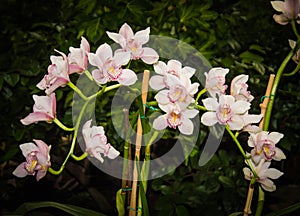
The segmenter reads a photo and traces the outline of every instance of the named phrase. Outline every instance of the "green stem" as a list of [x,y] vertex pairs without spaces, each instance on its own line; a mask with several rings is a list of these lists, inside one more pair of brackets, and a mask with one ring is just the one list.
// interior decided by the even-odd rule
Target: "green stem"
[[56,118],[54,118],[53,121],[55,123],[62,129],[66,131],[74,131],[74,127],[72,128],[67,127]]
[[298,39],[300,39],[300,35],[299,35],[296,27],[296,23],[294,19],[291,21],[291,23],[293,31],[297,38]]
[[82,93],[82,92],[78,87],[77,89],[77,85],[76,87],[70,80],[67,85],[75,91],[80,97],[86,101],[89,99]]
[[264,131],[268,131],[270,121],[272,110],[274,104],[276,92],[282,75],[286,66],[292,57],[294,53],[292,49],[283,61],[280,66],[275,77],[274,83],[272,87],[270,95],[271,95],[266,111],[264,118],[264,122],[263,129]]
[[93,76],[91,74],[88,70],[84,70],[83,73],[92,81],[94,81]]
[[251,163],[251,158],[248,156],[246,154],[237,138],[237,136],[233,134],[233,133],[229,127],[230,126],[226,125],[225,128],[232,138],[233,140],[236,144],[246,161],[251,170],[253,174],[255,179],[259,178],[258,177],[258,176],[254,168]]
[[197,103],[199,99],[203,94],[207,92],[206,88],[203,89],[199,92],[195,101]]
[[256,211],[255,216],[261,216],[263,208],[264,202],[264,192],[261,187],[260,185],[259,188],[258,202]]
[[77,157],[79,156],[75,156],[72,152],[71,156],[74,160],[79,161],[83,160],[84,159],[88,156],[88,153],[86,152],[84,152],[81,156]]
[[297,73],[300,69],[300,61],[297,66],[292,72],[283,74],[283,76],[292,76]]
[[196,105],[196,108],[203,111],[207,111],[207,109],[203,106],[199,105]]

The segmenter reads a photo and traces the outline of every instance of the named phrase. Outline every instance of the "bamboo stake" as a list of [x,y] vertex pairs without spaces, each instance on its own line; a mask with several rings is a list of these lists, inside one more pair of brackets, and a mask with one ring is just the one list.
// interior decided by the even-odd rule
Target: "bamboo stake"
[[[129,216],[135,216],[137,210],[136,206],[137,196],[137,189],[138,175],[137,170],[136,163],[134,163],[133,179],[132,186],[131,199],[129,212]],[[137,123],[137,127],[136,144],[135,149],[136,147],[134,162],[135,160],[139,161],[140,157],[140,152],[142,141],[142,131],[141,116],[139,116]],[[145,104],[147,100],[148,86],[150,74],[150,70],[145,70],[144,72],[142,84],[142,100],[143,104]],[[145,113],[145,105],[143,108]]]
[[[265,112],[267,107],[270,100],[270,95],[271,91],[274,81],[275,75],[273,74],[271,74],[269,78],[268,84],[267,87],[263,101],[260,105],[261,109],[261,113],[263,116],[263,117],[259,125],[260,128],[263,129],[264,119]],[[251,210],[251,206],[254,189],[254,185],[250,182],[250,184],[248,190],[247,198],[244,210],[244,216],[247,216],[252,213]]]
[[[271,74],[269,78],[269,80],[265,94],[263,102],[260,104],[261,110],[261,114],[264,116],[266,111],[266,109],[270,100],[270,95],[272,87],[274,82],[275,76],[274,74]],[[263,117],[259,125],[260,128],[263,128],[264,120],[264,118],[265,117]]]

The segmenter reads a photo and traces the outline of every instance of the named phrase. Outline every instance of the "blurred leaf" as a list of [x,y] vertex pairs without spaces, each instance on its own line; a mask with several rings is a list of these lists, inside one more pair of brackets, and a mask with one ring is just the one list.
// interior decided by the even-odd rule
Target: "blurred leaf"
[[246,51],[242,53],[238,56],[241,58],[242,58],[242,62],[248,62],[246,63],[256,62],[261,63],[264,59],[264,58],[260,56],[249,51]]
[[218,178],[221,183],[222,183],[226,186],[230,187],[234,187],[234,183],[231,178],[230,178],[226,176],[219,176],[219,178]]
[[245,213],[241,212],[235,212],[229,215],[230,216],[236,216],[243,215]]
[[119,189],[116,194],[116,206],[118,213],[119,216],[124,216],[126,211],[125,210],[125,195],[127,194],[122,194],[123,190],[122,192],[122,189]]
[[188,210],[182,205],[178,205],[180,206],[176,206],[176,210],[174,211],[176,211],[176,215],[181,216],[188,216],[189,215]]
[[72,205],[59,203],[55,202],[47,201],[43,201],[45,202],[28,202],[24,203],[19,207],[15,210],[14,214],[21,215],[23,215],[28,212],[39,208],[48,208],[50,207],[59,209],[65,212],[74,216],[81,216],[85,215],[94,216],[105,216],[104,214],[100,213],[84,208]]
[[14,73],[10,74],[4,74],[3,77],[6,82],[7,83],[12,87],[13,87],[17,84],[20,79],[20,78],[19,74],[15,74]]
[[300,202],[297,203],[288,207],[272,213],[265,215],[266,216],[281,216],[288,215],[290,213],[294,212],[299,209],[300,209]]

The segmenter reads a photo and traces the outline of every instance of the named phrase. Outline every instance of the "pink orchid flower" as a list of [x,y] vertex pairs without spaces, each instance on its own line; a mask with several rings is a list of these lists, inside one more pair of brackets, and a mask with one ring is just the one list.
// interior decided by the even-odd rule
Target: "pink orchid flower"
[[122,47],[123,48],[115,51],[118,52],[130,52],[131,56],[131,59],[140,59],[147,64],[153,64],[158,61],[159,57],[159,56],[155,50],[151,48],[147,47],[141,47],[149,41],[150,28],[149,27],[144,30],[139,31],[134,34],[130,26],[126,23],[124,24],[123,24],[118,33],[107,32],[108,36]]
[[51,93],[50,95],[46,96],[41,96],[33,95],[33,99],[35,103],[33,107],[33,113],[31,113],[26,117],[25,118],[20,120],[22,124],[27,125],[41,121],[52,122],[53,120],[56,116],[56,100],[55,93]]
[[277,11],[283,13],[281,14],[277,14],[273,15],[274,21],[282,25],[284,25],[288,24],[291,20],[296,19],[297,19],[297,21],[300,25],[299,14],[300,7],[298,6],[300,5],[299,0],[287,0],[283,1],[271,1],[272,7]]
[[111,159],[115,159],[120,153],[112,146],[108,143],[107,142],[107,138],[106,138],[104,130],[102,126],[92,126],[91,128],[91,124],[92,120],[88,120],[83,126],[82,132],[86,146],[86,151],[91,157],[95,157],[97,159],[101,162],[105,161],[104,160],[101,156],[101,154]]
[[231,83],[230,94],[235,97],[236,100],[244,100],[250,102],[255,98],[251,95],[251,92],[247,90],[248,86],[246,83],[248,80],[248,75],[240,74],[242,75],[239,75],[234,78],[233,79]]
[[[283,173],[278,170],[274,168],[269,168],[271,162],[266,161],[263,159],[259,161],[258,165],[256,165],[250,160],[251,165],[254,169],[258,176],[257,182],[259,182],[264,190],[271,192],[275,191],[276,190],[276,186],[271,179],[278,179]],[[251,170],[247,167],[243,168],[244,175],[246,180],[251,180],[254,176]]]
[[26,162],[21,163],[14,171],[13,174],[18,177],[24,177],[28,175],[36,175],[36,177],[37,181],[38,181],[46,175],[48,169],[51,165],[49,151],[50,153],[51,146],[48,146],[47,144],[40,140],[32,140],[37,144],[31,143],[26,143],[22,144],[19,146],[21,150],[23,155],[26,159]]
[[159,90],[165,88],[165,87],[170,88],[168,78],[172,78],[171,77],[166,75],[171,75],[176,77],[180,80],[186,80],[191,78],[194,74],[196,70],[193,68],[186,66],[182,68],[182,64],[179,61],[175,60],[169,60],[166,65],[164,62],[160,61],[156,64],[154,64],[154,70],[158,75],[152,76],[149,81],[150,86],[155,90]]
[[285,155],[282,150],[276,147],[275,145],[282,139],[284,135],[280,133],[276,132],[272,132],[262,131],[258,133],[250,133],[250,138],[249,136],[248,144],[250,147],[254,147],[251,152],[252,157],[253,161],[257,163],[259,161],[262,159],[269,161],[273,159],[277,161],[279,161],[286,158]]
[[223,84],[225,84],[225,77],[226,75],[229,71],[229,69],[222,68],[220,67],[215,67],[217,68],[213,68],[207,73],[206,71],[204,74],[206,77],[206,82],[205,87],[208,92],[210,95],[210,96],[215,98],[217,96],[215,95],[220,95],[225,94],[225,92],[228,86]]
[[50,94],[55,91],[58,87],[63,87],[70,81],[69,76],[69,66],[68,59],[64,53],[58,51],[56,51],[62,55],[63,56],[51,56],[50,59],[52,63],[48,68],[48,74],[44,76],[44,78],[36,85],[39,89],[44,90],[45,90],[45,93],[49,95]]
[[243,116],[250,108],[251,103],[244,101],[235,101],[234,97],[230,95],[220,95],[219,103],[216,98],[207,98],[202,101],[205,107],[208,111],[201,116],[201,121],[204,125],[209,126],[215,125],[217,123],[224,125],[228,125],[231,130],[241,130],[245,125],[245,116]]
[[180,80],[176,77],[171,75],[165,75],[170,78],[166,79],[170,82],[168,82],[169,89],[159,91],[156,95],[155,98],[158,103],[161,104],[165,105],[169,103],[176,104],[180,107],[181,110],[185,109],[188,105],[194,101],[194,97],[193,99],[194,94],[198,91],[199,83],[191,83],[190,79]]
[[130,85],[134,84],[137,80],[137,76],[132,70],[128,69],[122,69],[122,65],[128,64],[130,57],[130,52],[118,52],[113,56],[112,50],[110,46],[105,43],[98,48],[95,54],[89,52],[88,57],[90,64],[98,67],[99,68],[92,71],[93,78],[100,84],[104,84],[110,81],[117,81],[123,85]]
[[81,41],[80,48],[78,48],[70,47],[69,50],[70,52],[68,56],[69,62],[69,74],[76,73],[81,73],[85,70],[87,69],[88,61],[88,54],[90,51],[90,46],[87,40],[83,37],[81,37]]
[[190,109],[180,110],[179,107],[173,105],[167,104],[169,105],[159,105],[160,107],[166,114],[158,116],[153,122],[153,128],[157,130],[162,130],[168,127],[175,129],[178,127],[179,131],[183,134],[187,135],[191,135],[194,127],[192,122],[190,119],[195,117],[198,113],[199,111],[195,109]]

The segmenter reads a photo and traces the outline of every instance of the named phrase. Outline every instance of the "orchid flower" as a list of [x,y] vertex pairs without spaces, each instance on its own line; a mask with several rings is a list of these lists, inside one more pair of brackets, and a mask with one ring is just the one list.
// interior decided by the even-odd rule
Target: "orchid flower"
[[90,64],[99,67],[92,71],[93,78],[100,84],[104,84],[110,81],[117,81],[121,84],[126,85],[131,85],[135,83],[137,78],[136,74],[132,70],[128,69],[122,69],[122,65],[128,64],[130,57],[130,52],[118,52],[113,56],[112,50],[110,46],[105,43],[98,48],[95,53],[88,53],[88,57]]
[[204,74],[206,77],[206,82],[205,87],[211,97],[215,98],[217,94],[218,95],[222,95],[226,93],[225,92],[228,86],[223,84],[225,84],[225,77],[226,75],[229,71],[229,69],[222,68],[220,67],[215,67],[217,68],[213,68],[207,73],[206,71]]
[[44,90],[45,90],[45,93],[49,95],[50,94],[55,91],[58,87],[63,87],[70,81],[69,76],[69,64],[67,56],[64,53],[57,51],[58,53],[62,55],[63,56],[51,56],[50,59],[52,63],[48,68],[48,74],[44,76],[44,78],[36,85],[39,89]]
[[117,43],[123,48],[115,51],[118,52],[130,52],[131,55],[131,59],[141,59],[144,63],[149,64],[153,64],[158,61],[159,57],[159,56],[155,50],[151,48],[147,47],[142,47],[142,45],[146,44],[149,40],[150,29],[149,27],[144,30],[139,31],[134,34],[130,26],[126,23],[124,24],[123,24],[118,33],[107,32],[108,37],[115,41]]
[[47,145],[47,144],[40,140],[32,140],[37,144],[31,143],[26,143],[22,144],[19,146],[21,150],[23,155],[26,159],[26,162],[21,163],[14,171],[13,174],[18,177],[24,177],[28,175],[36,175],[36,177],[37,181],[38,181],[46,175],[48,169],[51,165],[49,152],[51,148],[52,147]]
[[262,159],[269,161],[273,159],[277,161],[279,161],[286,158],[285,155],[282,150],[276,147],[275,145],[283,138],[283,134],[276,132],[272,132],[262,131],[259,133],[250,133],[250,136],[248,140],[248,144],[250,147],[254,147],[251,152],[252,157],[253,161],[257,163],[258,162]]
[[87,69],[88,61],[88,54],[90,51],[90,46],[87,40],[83,37],[81,37],[81,41],[80,48],[78,48],[70,47],[69,50],[70,52],[68,56],[69,61],[69,65],[70,69],[69,74],[76,73],[81,73],[85,70]]
[[170,81],[168,83],[169,89],[162,90],[157,93],[155,97],[156,101],[160,104],[164,104],[165,105],[169,103],[178,104],[181,110],[185,109],[188,105],[194,101],[193,97],[196,92],[197,92],[199,85],[199,83],[191,83],[190,79],[180,80],[176,77],[168,74],[167,77],[170,77],[166,80]]
[[220,95],[219,103],[216,98],[207,98],[202,101],[205,107],[208,111],[201,116],[201,121],[204,125],[209,126],[215,125],[217,123],[224,125],[228,125],[231,130],[241,130],[245,125],[245,116],[243,116],[250,108],[251,103],[244,101],[235,101],[234,97],[230,95]]
[[241,74],[241,75],[236,76],[232,81],[231,83],[230,94],[235,97],[236,100],[244,100],[250,102],[255,98],[251,95],[251,92],[247,90],[248,86],[246,83],[248,80],[248,75]]
[[33,113],[31,113],[26,117],[25,118],[20,120],[22,124],[27,125],[41,121],[52,122],[53,120],[56,116],[56,100],[55,93],[51,93],[50,95],[46,96],[41,96],[33,95],[33,99],[35,103],[33,107]]
[[156,64],[154,64],[154,70],[158,75],[152,76],[149,81],[151,88],[158,90],[162,89],[166,87],[168,88],[170,87],[168,83],[170,81],[166,80],[172,76],[167,76],[167,75],[171,75],[176,77],[180,80],[186,80],[191,78],[194,74],[196,70],[193,68],[186,66],[182,68],[182,64],[179,61],[175,60],[169,60],[166,65],[164,62],[160,61]]
[[300,5],[299,0],[287,0],[283,1],[271,1],[272,7],[277,11],[283,13],[281,14],[277,14],[273,15],[274,21],[282,25],[286,25],[287,24],[292,20],[297,19],[297,22],[300,23],[299,16],[300,18],[299,13],[300,8],[299,5]]
[[112,146],[108,143],[107,142],[107,138],[106,138],[104,130],[102,126],[92,126],[91,128],[91,124],[92,120],[88,120],[83,126],[82,132],[86,146],[86,151],[91,157],[95,157],[97,159],[101,162],[105,161],[104,160],[101,156],[101,154],[111,159],[115,159],[120,153]]
[[[251,165],[254,169],[258,176],[259,177],[255,180],[260,183],[263,189],[267,191],[272,192],[276,190],[276,187],[272,180],[269,179],[278,179],[283,173],[278,170],[274,168],[269,168],[271,162],[270,162],[263,159],[259,161],[258,165],[256,165],[250,160]],[[251,170],[247,167],[246,166],[243,170],[245,177],[246,178],[244,179],[251,180],[254,176]]]
[[195,117],[198,113],[199,111],[195,109],[190,109],[180,110],[180,108],[175,105],[167,104],[169,105],[159,105],[159,107],[167,114],[161,115],[154,120],[153,124],[153,128],[157,130],[162,130],[168,127],[175,129],[178,127],[179,131],[183,134],[187,135],[191,135],[194,127],[192,122],[190,119]]
[[[298,64],[300,59],[300,49],[298,50],[297,50],[295,54],[292,58],[295,63]],[[295,49],[296,45],[296,41],[290,40],[288,40],[289,44],[292,49]]]

